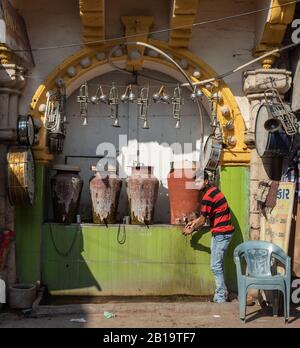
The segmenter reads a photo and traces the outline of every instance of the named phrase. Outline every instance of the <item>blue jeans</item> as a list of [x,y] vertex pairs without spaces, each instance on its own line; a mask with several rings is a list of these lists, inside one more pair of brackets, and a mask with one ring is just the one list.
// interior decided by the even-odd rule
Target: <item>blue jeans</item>
[[224,263],[223,265],[224,256],[232,238],[233,233],[227,233],[222,234],[212,235],[211,242],[211,270],[215,278],[216,288],[214,296],[213,301],[218,303],[225,302],[227,298],[227,292],[224,280]]

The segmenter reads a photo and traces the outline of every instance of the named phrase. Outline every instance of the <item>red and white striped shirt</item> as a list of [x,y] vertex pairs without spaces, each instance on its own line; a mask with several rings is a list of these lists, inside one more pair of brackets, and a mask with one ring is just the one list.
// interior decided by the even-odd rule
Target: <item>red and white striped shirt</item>
[[234,233],[234,227],[231,222],[231,216],[229,207],[226,199],[222,192],[216,187],[210,187],[206,192],[203,197],[201,204],[201,214],[206,217],[209,217],[211,226],[211,231],[213,234],[226,233]]

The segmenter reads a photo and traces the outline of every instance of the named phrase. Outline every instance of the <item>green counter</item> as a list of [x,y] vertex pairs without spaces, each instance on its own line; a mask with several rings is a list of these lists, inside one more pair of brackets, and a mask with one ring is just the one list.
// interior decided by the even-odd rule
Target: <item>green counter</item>
[[166,295],[182,294],[197,295],[208,295],[213,292],[214,286],[212,275],[210,271],[210,233],[197,232],[191,237],[185,237],[181,235],[180,228],[168,225],[137,226],[129,225],[123,226],[113,225],[108,227],[99,225],[78,225],[44,224],[43,229],[42,270],[42,279],[52,294],[61,295]]
[[[17,215],[17,268],[18,280],[22,282],[32,282],[39,280],[46,284],[50,292],[57,295],[116,295],[120,296],[141,295],[167,295],[182,294],[203,296],[212,294],[214,289],[213,277],[210,271],[210,233],[197,232],[191,237],[183,237],[179,227],[168,225],[137,226],[129,225],[112,225],[108,227],[94,224],[70,225],[43,223],[43,210],[44,192],[41,188],[44,184],[44,171],[38,167],[37,176],[37,195],[34,207],[18,208]],[[248,229],[249,171],[247,167],[224,167],[221,173],[221,189],[229,202],[236,231],[226,257],[225,274],[229,289],[236,290],[235,266],[232,257],[234,247],[248,237]]]

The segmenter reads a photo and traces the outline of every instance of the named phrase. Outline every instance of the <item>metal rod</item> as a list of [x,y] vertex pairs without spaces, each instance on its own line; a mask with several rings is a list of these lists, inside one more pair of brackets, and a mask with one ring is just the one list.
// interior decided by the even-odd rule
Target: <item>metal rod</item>
[[[299,43],[293,43],[280,48],[275,49],[264,54],[240,66],[236,68],[224,73],[212,78],[204,80],[197,82],[192,82],[193,86],[207,84],[207,83],[211,83],[218,80],[222,80],[224,78],[241,70],[248,66],[261,60],[269,56],[274,54],[285,50],[299,45]],[[187,86],[190,84],[185,83],[180,85],[182,86]]]
[[[120,44],[118,47],[118,45],[113,49],[111,50],[109,54],[108,61],[111,62],[111,57],[115,50],[117,50],[121,44],[126,46],[130,45],[143,46],[154,50],[163,56],[168,60],[174,65],[175,65],[185,78],[187,81],[189,83],[185,85],[187,86],[189,85],[193,90],[193,83],[190,79],[188,75],[186,73],[177,62],[173,59],[167,54],[161,50],[154,46],[150,44],[142,42],[136,41],[138,42],[132,42],[120,43]],[[125,70],[121,69],[119,69],[123,71]]]
[[[194,83],[193,82],[186,73],[181,67],[174,59],[164,52],[156,47],[150,44],[142,42],[137,41],[135,42],[124,42],[119,45],[127,46],[130,45],[134,45],[146,47],[152,49],[157,52],[164,57],[174,65],[181,73],[187,81],[187,83],[185,84],[180,84],[183,86],[190,86],[192,91],[193,91],[194,87]],[[202,111],[201,106],[198,100],[196,98],[196,102],[200,117],[200,129],[201,134],[200,143],[201,143],[200,148],[200,156],[199,160],[200,164],[200,168],[204,170],[203,165],[204,157],[203,159],[204,143],[204,125]],[[112,63],[111,58],[113,53],[117,48],[118,50],[118,46],[115,47],[115,48],[110,51],[108,57],[108,61],[112,66],[118,70],[124,71],[128,72],[126,70],[119,68]]]
[[[137,45],[144,46],[148,48],[152,49],[156,51],[166,58],[168,60],[179,69],[182,74],[186,79],[188,83],[191,87],[193,90],[193,83],[190,79],[188,75],[186,73],[177,62],[173,59],[167,54],[161,50],[150,44],[141,42],[136,42]],[[135,44],[133,43],[127,42],[129,43],[127,44]]]
[[91,158],[100,159],[104,158],[104,156],[97,156],[81,155],[66,155],[64,160],[66,165],[67,165],[68,159],[69,158],[88,158],[93,159]]

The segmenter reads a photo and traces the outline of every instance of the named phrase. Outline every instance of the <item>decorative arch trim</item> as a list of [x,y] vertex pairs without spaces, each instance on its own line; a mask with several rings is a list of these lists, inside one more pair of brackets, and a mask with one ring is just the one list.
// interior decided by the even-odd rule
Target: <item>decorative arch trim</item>
[[[112,70],[111,66],[108,64],[107,57],[112,45],[107,45],[100,48],[85,47],[64,61],[48,75],[44,83],[39,86],[34,95],[30,104],[32,116],[37,119],[43,120],[43,117],[41,105],[46,103],[46,94],[48,90],[55,89],[59,80],[63,79],[69,96],[83,82]],[[229,140],[236,139],[236,144],[232,146],[229,150],[223,150],[222,163],[228,165],[247,165],[250,161],[250,152],[244,142],[244,135],[245,127],[243,118],[235,99],[229,88],[224,81],[218,81],[214,87],[213,93],[219,91],[222,97],[219,99],[217,116],[223,132],[225,143],[229,144]],[[167,43],[155,40],[149,40],[148,42],[169,54],[182,66],[193,81],[199,81],[199,71],[201,74],[201,80],[217,76],[214,70],[210,68],[207,64],[187,49],[174,49]],[[46,164],[52,161],[53,155],[50,154],[46,145],[46,130],[42,127],[39,134],[39,142],[33,148],[36,162]],[[169,71],[173,71],[172,75],[180,80],[180,75],[173,65],[165,59],[160,57],[154,57],[146,53],[144,57],[144,65],[159,64],[165,67]],[[211,89],[206,86],[200,86],[203,93],[208,97],[211,95]],[[117,57],[112,59],[117,62],[127,61],[127,54]],[[233,121],[234,129],[228,130],[225,126],[229,120]]]

